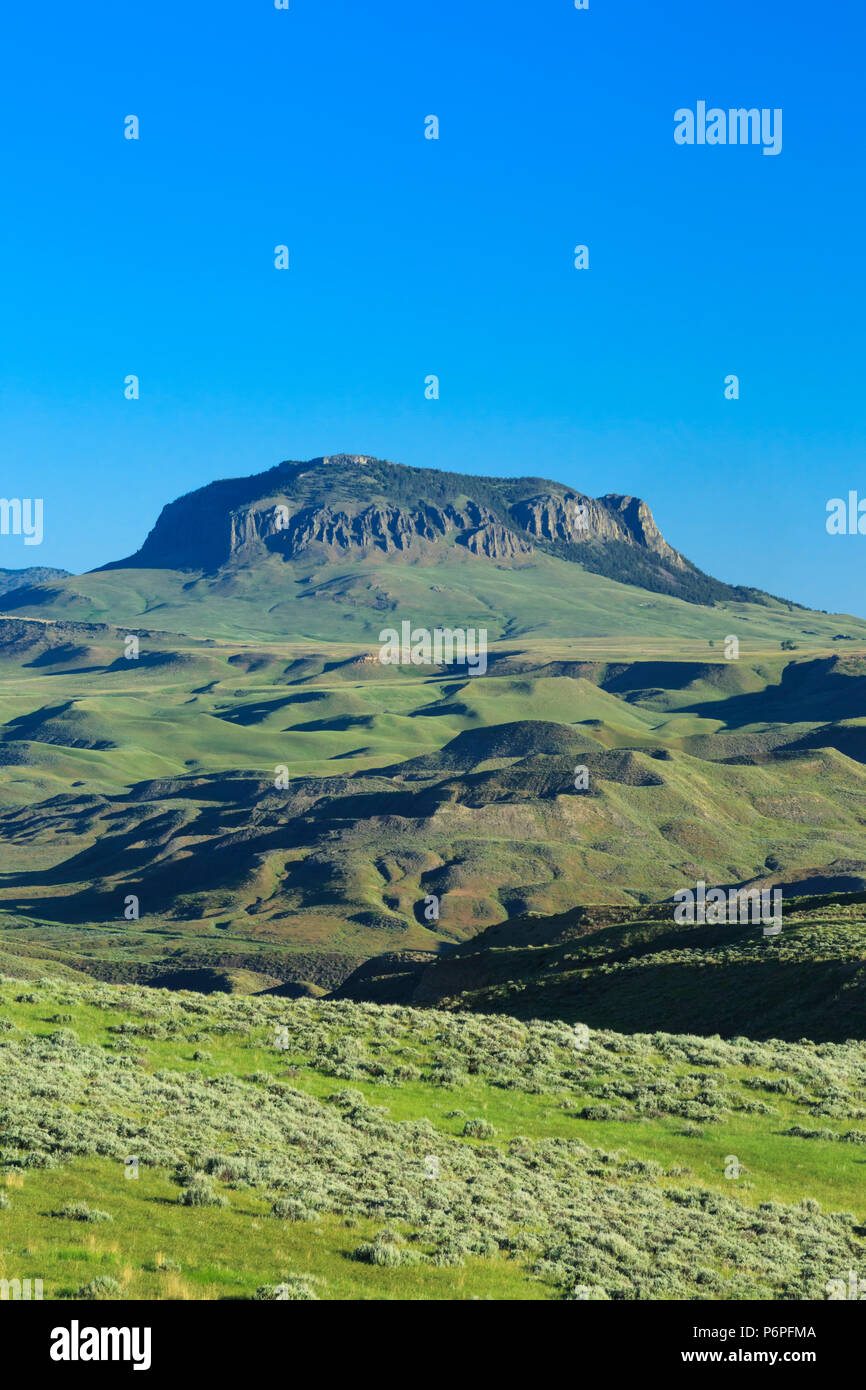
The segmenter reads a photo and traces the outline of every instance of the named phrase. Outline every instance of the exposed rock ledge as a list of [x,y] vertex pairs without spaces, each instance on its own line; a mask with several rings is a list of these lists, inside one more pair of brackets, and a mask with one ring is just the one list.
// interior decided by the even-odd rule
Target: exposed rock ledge
[[409,510],[398,507],[371,505],[354,513],[324,507],[305,507],[290,516],[286,503],[235,511],[231,516],[230,547],[232,556],[262,544],[279,553],[295,555],[315,545],[344,550],[379,550],[385,553],[404,552],[423,542],[435,542],[451,534],[474,553],[493,558],[507,558],[532,551],[531,543],[497,521],[489,509],[470,501],[462,507],[425,505]]

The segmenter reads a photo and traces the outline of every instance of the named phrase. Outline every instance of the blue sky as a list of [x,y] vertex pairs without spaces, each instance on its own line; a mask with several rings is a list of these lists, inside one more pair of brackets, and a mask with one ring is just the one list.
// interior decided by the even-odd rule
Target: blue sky
[[[866,486],[864,459],[864,128],[862,109],[863,6],[734,0],[724,6],[600,0],[577,12],[571,0],[438,0],[293,0],[287,13],[267,1],[72,5],[52,1],[14,10],[5,18],[0,105],[4,215],[1,222],[0,496],[45,498],[44,543],[0,536],[0,566],[50,564],[80,571],[135,550],[167,500],[216,478],[260,471],[280,460],[346,451],[477,473],[550,475],[594,495],[614,490],[645,496],[667,538],[707,571],[832,610],[866,613],[861,580],[866,537],[825,534],[826,500]],[[783,108],[783,152],[774,158],[753,147],[677,147],[673,139],[675,109],[708,105]],[[590,270],[573,269],[573,246],[590,246]],[[291,269],[274,270],[274,246],[289,245]],[[126,115],[139,115],[140,140],[122,138]],[[138,374],[141,400],[124,400],[123,381]],[[439,375],[440,400],[424,399],[425,376]],[[740,377],[740,400],[724,399],[727,374]],[[424,139],[426,115],[439,116],[440,140]]]

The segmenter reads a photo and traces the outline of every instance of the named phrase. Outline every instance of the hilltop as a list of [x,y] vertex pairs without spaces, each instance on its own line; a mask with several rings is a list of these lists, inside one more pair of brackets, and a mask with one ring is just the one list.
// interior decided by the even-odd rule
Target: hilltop
[[183,634],[350,642],[374,641],[389,614],[402,614],[423,625],[483,626],[492,640],[516,636],[724,636],[740,627],[757,637],[796,641],[807,636],[866,638],[866,622],[818,614],[747,585],[731,585],[705,574],[662,536],[645,500],[617,493],[596,497],[542,477],[507,479],[411,467],[360,455],[337,454],[301,462],[287,461],[254,476],[212,482],[166,505],[138,551],[84,575],[32,582],[6,596],[2,609],[12,615],[152,627],[155,613],[162,628]]

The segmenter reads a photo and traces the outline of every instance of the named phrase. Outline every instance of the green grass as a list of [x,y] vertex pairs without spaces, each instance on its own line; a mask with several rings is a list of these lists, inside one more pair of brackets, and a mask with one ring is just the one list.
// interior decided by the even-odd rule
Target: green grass
[[[268,1216],[271,1203],[251,1193],[233,1193],[229,1208],[177,1209],[177,1188],[167,1171],[140,1169],[138,1179],[127,1179],[120,1164],[103,1159],[76,1160],[61,1170],[0,1179],[0,1188],[11,1200],[11,1209],[0,1213],[0,1278],[42,1279],[45,1299],[67,1299],[100,1274],[117,1280],[122,1298],[150,1300],[247,1299],[263,1284],[278,1283],[288,1275],[310,1275],[324,1281],[319,1297],[338,1300],[543,1299],[555,1295],[550,1285],[528,1278],[524,1267],[501,1256],[491,1259],[469,1258],[459,1270],[420,1265],[401,1269],[376,1268],[351,1258],[360,1243],[375,1238],[378,1222],[323,1216],[314,1222],[282,1222]],[[105,1206],[114,1216],[112,1223],[94,1227],[50,1217],[47,1210],[70,1200]],[[181,1268],[159,1268],[167,1260]]]
[[[260,1285],[313,1274],[323,1298],[542,1298],[571,1296],[576,1283],[589,1286],[593,1297],[823,1297],[823,1285],[862,1260],[864,1144],[844,1142],[845,1133],[865,1129],[866,1046],[736,1042],[666,1034],[625,1036],[599,1029],[578,1049],[567,1026],[365,1005],[155,991],[45,979],[35,984],[0,982],[0,1183],[11,1203],[0,1211],[0,1277],[43,1278],[47,1297],[69,1297],[98,1274],[118,1280],[122,1297],[251,1297]],[[223,1207],[183,1207],[178,1186],[197,1169],[209,1172]],[[395,1232],[404,1262],[392,1267],[352,1259],[361,1244],[383,1240],[382,1231]],[[50,1215],[72,1200],[109,1212],[113,1219],[96,1227]],[[277,1220],[266,1213],[279,1192],[299,1200],[315,1219]],[[463,1127],[474,1118],[493,1126],[493,1138],[467,1138]],[[124,1178],[124,1156],[140,1157],[139,1179]],[[440,1162],[437,1181],[426,1180],[425,1153]],[[840,1138],[795,1138],[794,1126]],[[724,1175],[732,1154],[742,1166],[735,1181]],[[157,1272],[158,1255],[182,1268]],[[607,1105],[609,1118],[580,1116]]]
[[[390,949],[425,950],[464,940],[505,917],[563,911],[576,902],[640,906],[693,881],[738,882],[763,874],[771,847],[782,881],[833,873],[837,862],[866,885],[863,826],[866,821],[865,725],[853,715],[862,705],[866,666],[856,652],[758,653],[725,663],[706,643],[613,639],[503,643],[487,676],[475,679],[354,662],[359,645],[242,644],[145,634],[140,663],[123,661],[123,629],[62,630],[35,622],[14,624],[17,637],[2,650],[0,828],[0,911],[31,922],[30,945],[114,978],[152,978],[148,971],[236,967],[331,988],[364,958]],[[441,898],[438,923],[425,922],[421,906],[430,892]],[[575,764],[589,767],[590,791],[574,793]],[[129,894],[140,898],[139,921],[123,917]],[[286,768],[288,786],[275,786],[278,768]],[[4,930],[0,950],[15,952]]]
[[[418,1002],[474,1011],[498,1011],[525,1018],[548,1017],[631,1031],[660,1030],[795,1040],[806,1037],[822,1042],[864,1038],[866,1031],[866,910],[862,895],[795,899],[784,909],[781,934],[764,938],[760,924],[676,925],[670,906],[648,910],[646,915],[593,928],[580,909],[550,919],[530,917],[492,929],[447,958],[395,970],[393,987],[388,987],[387,966],[381,967],[377,997],[382,1002]],[[366,998],[362,972],[343,987],[346,997]]]

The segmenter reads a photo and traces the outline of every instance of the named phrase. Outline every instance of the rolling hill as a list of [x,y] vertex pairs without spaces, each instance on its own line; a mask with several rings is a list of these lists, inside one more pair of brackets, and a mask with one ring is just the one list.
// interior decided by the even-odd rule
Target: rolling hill
[[[91,573],[11,589],[0,622],[0,907],[32,951],[48,938],[70,968],[123,979],[183,978],[183,971],[250,971],[286,985],[332,989],[370,957],[393,951],[445,951],[510,918],[594,904],[636,909],[666,899],[686,882],[749,883],[774,868],[789,893],[864,886],[866,622],[820,613],[703,575],[660,535],[645,502],[616,495],[595,498],[541,478],[476,478],[340,454],[211,485],[169,504],[137,553]],[[485,675],[457,665],[383,665],[378,659],[378,632],[408,617],[415,623],[488,626],[490,645]]]
[[[866,623],[711,579],[666,541],[640,499],[579,493],[547,480],[441,474],[354,455],[318,459],[208,486],[167,506],[137,553],[83,576],[33,574],[0,597],[0,1263],[3,1272],[44,1279],[49,1299],[822,1299],[862,1259],[866,964]],[[680,925],[672,895],[697,883],[783,891],[782,931],[768,938],[752,924]],[[383,663],[379,633],[408,619],[414,625],[486,628],[490,645],[483,674],[460,662]]]

